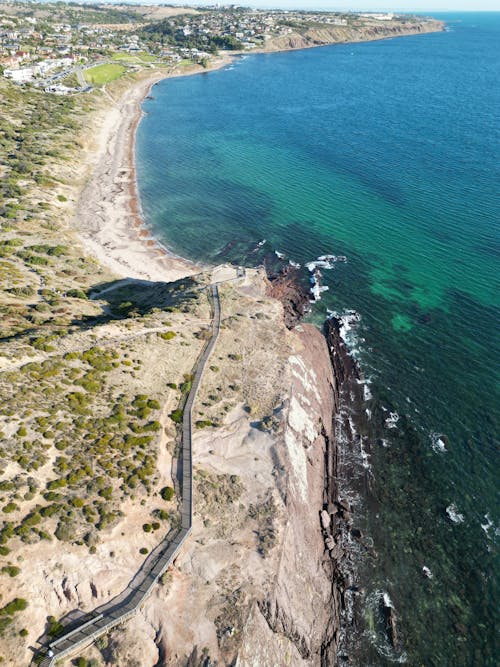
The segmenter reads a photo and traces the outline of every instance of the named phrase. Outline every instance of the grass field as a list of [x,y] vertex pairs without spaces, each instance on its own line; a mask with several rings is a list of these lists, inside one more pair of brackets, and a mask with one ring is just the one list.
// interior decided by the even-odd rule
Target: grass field
[[126,67],[119,64],[105,64],[103,65],[99,65],[84,71],[84,77],[90,84],[97,85],[108,83],[118,78],[126,71]]
[[115,53],[113,56],[113,60],[124,62],[139,63],[144,63],[153,62],[159,59],[155,56],[145,52],[141,52],[136,54],[120,53]]

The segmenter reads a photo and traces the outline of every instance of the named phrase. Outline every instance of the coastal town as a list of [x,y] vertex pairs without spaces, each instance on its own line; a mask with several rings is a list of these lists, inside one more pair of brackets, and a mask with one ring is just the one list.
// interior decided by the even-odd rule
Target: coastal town
[[136,5],[89,5],[73,3],[8,3],[0,3],[0,74],[18,84],[31,85],[47,92],[66,94],[89,91],[93,85],[101,85],[121,76],[124,72],[151,67],[180,67],[199,64],[206,68],[219,52],[238,53],[286,49],[297,34],[312,33],[308,45],[350,40],[340,32],[338,40],[317,33],[328,30],[380,32],[380,26],[395,28],[406,27],[415,19],[390,13],[351,13],[252,10],[234,6],[216,5],[199,10],[193,8],[165,6],[155,8]]

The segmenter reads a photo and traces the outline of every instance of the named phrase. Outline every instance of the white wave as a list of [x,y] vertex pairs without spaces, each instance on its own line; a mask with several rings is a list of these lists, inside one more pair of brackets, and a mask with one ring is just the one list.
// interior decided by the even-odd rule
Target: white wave
[[432,579],[434,575],[428,567],[424,565],[422,568],[423,573],[428,579]]
[[347,262],[347,257],[345,256],[327,255],[323,255],[318,257],[318,260],[321,261],[334,262],[332,263],[339,262]]
[[372,394],[367,384],[365,383],[363,386],[363,399],[364,401],[368,401],[371,400],[372,396]]
[[[500,528],[495,526],[488,513],[484,515],[486,523],[482,524],[481,522],[481,527],[489,539],[500,536]],[[489,534],[491,530],[492,534]]]
[[289,260],[289,265],[294,268],[298,268],[297,269],[301,267],[300,263],[294,262],[296,261]]
[[385,419],[385,424],[386,428],[388,428],[393,429],[397,427],[397,422],[399,421],[400,417],[398,413],[396,412],[390,412],[389,417]]
[[258,242],[257,246],[260,247],[261,247],[268,241],[265,239],[261,240],[263,241]]
[[442,434],[432,432],[430,435],[431,442],[431,446],[434,451],[439,453],[443,453],[447,451],[446,447]]
[[369,462],[369,456],[365,449],[364,448],[363,444],[363,440],[361,437],[360,442],[360,451],[362,466],[367,470],[371,470],[371,466]]
[[381,602],[385,606],[395,610],[395,608],[389,594],[385,591],[377,589],[369,594],[365,599],[364,612],[368,628],[364,633],[380,655],[390,662],[402,664],[406,663],[408,659],[406,652],[395,650],[389,643],[386,632],[382,628],[380,609]]
[[342,262],[347,262],[347,258],[345,256],[327,255],[323,255],[314,260],[306,263],[305,265],[307,269],[311,272],[315,271],[317,268],[330,269],[334,268],[335,263]]
[[361,319],[361,315],[354,310],[347,310],[342,312],[334,311],[327,309],[327,313],[328,317],[337,319],[339,323],[341,337],[345,340],[346,338],[346,334],[353,329],[353,328]]
[[285,259],[286,255],[283,253],[282,253],[277,250],[274,250],[275,254],[277,257],[277,258],[282,260]]
[[458,510],[457,506],[453,503],[446,508],[446,512],[450,520],[454,523],[458,524],[464,522],[464,516]]
[[328,290],[330,288],[327,286],[322,286],[316,281],[310,289],[310,291],[313,297],[309,302],[314,303],[320,300],[321,300],[321,293],[322,293]]
[[384,606],[387,607],[394,609],[394,606],[390,597],[388,593],[386,592],[384,592],[382,597],[383,599]]

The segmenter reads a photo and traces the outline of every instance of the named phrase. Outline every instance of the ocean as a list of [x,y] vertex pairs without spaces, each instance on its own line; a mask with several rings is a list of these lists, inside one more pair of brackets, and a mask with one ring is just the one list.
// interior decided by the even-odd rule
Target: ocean
[[[367,380],[363,448],[369,453],[354,519],[365,535],[360,551],[360,626],[347,649],[357,665],[493,666],[500,663],[497,640],[499,504],[498,499],[499,347],[498,338],[500,224],[500,13],[437,14],[448,24],[446,32],[240,58],[224,69],[200,75],[167,80],[155,86],[138,129],[136,153],[139,190],[146,221],[163,242],[182,256],[214,263],[229,260],[252,264],[249,249],[266,238],[265,247],[303,265],[325,254],[345,255],[348,259],[322,271],[325,290],[307,318],[320,326],[328,310],[354,309],[361,318],[346,336]],[[378,603],[387,592],[397,613],[400,645],[395,651],[387,642]]]

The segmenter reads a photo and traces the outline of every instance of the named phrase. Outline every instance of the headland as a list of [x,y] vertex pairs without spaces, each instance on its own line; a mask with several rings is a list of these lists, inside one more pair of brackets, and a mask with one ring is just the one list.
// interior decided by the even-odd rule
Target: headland
[[[2,530],[2,553],[9,576],[9,632],[4,651],[7,664],[29,664],[30,650],[40,637],[57,636],[75,611],[88,613],[126,589],[147,553],[179,520],[179,411],[210,324],[210,305],[203,288],[215,278],[211,268],[198,266],[161,248],[144,223],[137,195],[133,145],[143,100],[154,84],[167,76],[192,72],[141,71],[92,93],[88,106],[76,101],[70,110],[81,115],[76,149],[54,159],[49,186],[40,178],[30,185],[30,198],[6,233],[11,273],[15,269],[18,292],[4,291],[2,305],[13,323],[3,352],[1,385],[10,410],[2,419],[6,457],[5,513],[11,515]],[[285,317],[280,294],[289,305],[292,286],[273,289],[264,270],[252,269],[238,280],[220,284],[223,329],[198,399],[193,457],[195,512],[193,533],[174,565],[134,619],[81,656],[97,665],[198,664],[202,658],[227,664],[281,664],[334,664],[341,631],[340,619],[349,582],[345,571],[352,520],[349,506],[338,496],[335,422],[344,383],[351,377],[345,348],[336,331],[327,339],[315,328]],[[301,41],[289,37],[268,50],[300,48],[340,41],[330,33]],[[66,144],[70,140],[63,117],[58,129]],[[381,31],[363,35],[364,40],[392,36]],[[66,113],[50,99],[47,113]],[[227,59],[209,65],[225,66]]]

